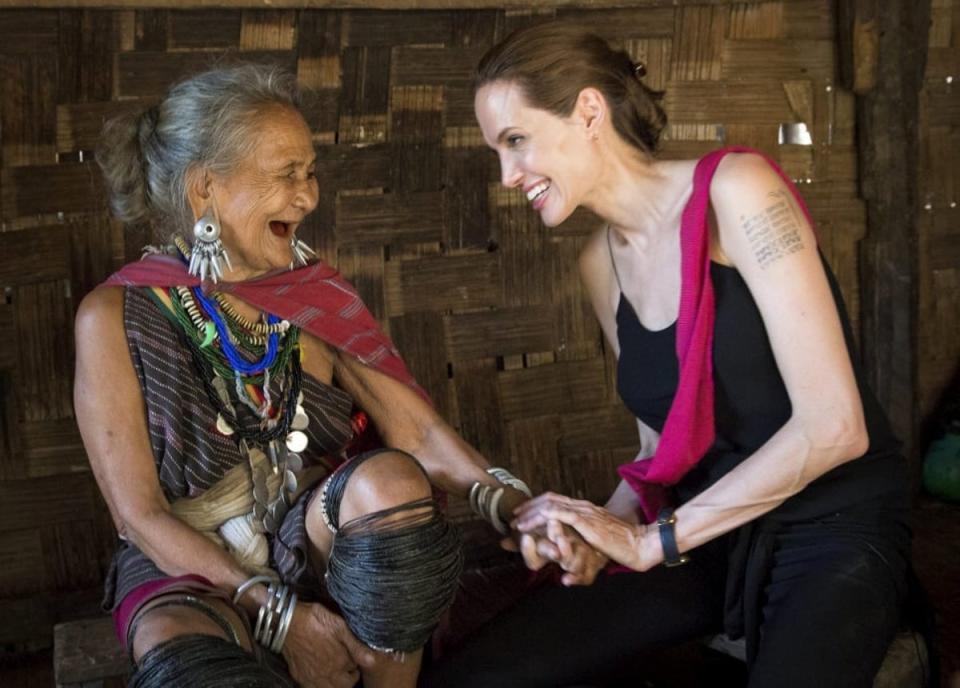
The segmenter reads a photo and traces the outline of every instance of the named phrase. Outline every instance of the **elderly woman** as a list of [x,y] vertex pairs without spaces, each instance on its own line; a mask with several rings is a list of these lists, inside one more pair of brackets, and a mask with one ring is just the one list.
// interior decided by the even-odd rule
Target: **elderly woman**
[[575,528],[588,543],[631,572],[601,576],[590,587],[543,587],[478,634],[472,643],[433,671],[431,686],[555,686],[601,682],[636,659],[639,650],[721,631],[746,638],[751,686],[870,686],[898,622],[909,551],[905,465],[887,421],[852,358],[853,342],[839,288],[820,252],[804,202],[783,173],[765,155],[742,149],[723,149],[696,160],[658,160],[653,155],[666,118],[631,57],[573,25],[547,24],[521,29],[490,50],[479,64],[475,108],[485,141],[499,156],[504,187],[521,189],[547,226],[558,226],[582,205],[604,220],[580,256],[581,275],[617,365],[617,389],[640,426],[641,454],[619,472],[624,479],[604,507],[548,493],[526,503],[516,511],[520,531],[546,527],[562,543],[562,526]]
[[[77,318],[76,413],[91,463],[122,540],[107,581],[105,602],[137,667],[132,686],[289,686],[348,687],[362,678],[367,688],[413,686],[418,672],[421,648],[452,599],[461,563],[458,537],[436,508],[431,485],[465,497],[470,491],[475,507],[498,527],[527,487],[501,469],[492,469],[439,418],[355,293],[330,267],[308,259],[311,252],[297,237],[297,229],[319,201],[312,135],[299,111],[293,76],[272,68],[248,65],[205,72],[176,85],[156,107],[110,122],[98,153],[117,219],[152,226],[169,237],[169,243],[127,267],[83,299]],[[368,415],[389,450],[368,451],[343,464],[365,444],[360,432]]]

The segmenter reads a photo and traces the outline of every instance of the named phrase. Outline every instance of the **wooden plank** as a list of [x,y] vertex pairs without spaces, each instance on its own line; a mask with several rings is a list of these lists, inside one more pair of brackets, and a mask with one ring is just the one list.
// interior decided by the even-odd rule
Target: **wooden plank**
[[[389,10],[449,10],[510,8],[519,13],[529,13],[531,8],[554,8],[560,2],[576,2],[577,7],[613,7],[638,8],[716,4],[727,4],[731,0],[468,0],[464,2],[460,0],[271,0],[271,6],[279,8],[307,8]],[[83,7],[136,8],[142,6],[142,0],[6,0],[9,7]],[[151,6],[179,9],[223,7],[228,6],[227,0],[151,0]],[[265,0],[232,0],[228,5],[236,7],[262,7]]]
[[27,55],[6,55],[0,52],[0,119],[4,126],[0,129],[0,141],[4,166],[47,164],[54,162],[53,145],[55,138],[55,98],[57,61],[54,53],[46,53]]
[[129,659],[117,639],[112,620],[107,614],[96,617],[58,624],[54,628],[54,663],[57,685],[80,684],[97,681],[105,678],[130,675],[132,669]]
[[138,9],[135,15],[135,50],[142,51],[162,52],[168,50],[169,28],[169,21],[170,11],[158,9]]
[[745,3],[732,5],[730,12],[730,17],[727,37],[731,39],[783,39],[785,34],[784,7],[784,2],[765,2],[758,4]]
[[[380,12],[349,12],[344,15],[344,44],[348,46],[375,46],[390,47],[400,44],[414,45],[423,44],[448,44],[452,37],[452,12],[421,12],[415,13],[395,11],[382,11]],[[397,3],[386,3],[384,9],[399,8]],[[450,6],[457,7],[454,2]]]
[[559,434],[558,452],[561,458],[585,455],[598,450],[617,448],[631,450],[635,453],[639,451],[638,430],[634,416],[621,405],[603,407],[585,412],[564,414],[561,418]]
[[753,80],[766,79],[783,81],[813,78],[828,80],[833,78],[835,68],[834,61],[835,44],[829,40],[727,40],[723,46],[721,78],[731,80],[748,79]]
[[441,315],[435,312],[424,311],[407,313],[390,318],[390,330],[393,341],[402,355],[415,379],[429,394],[438,413],[445,419],[451,419],[450,386],[444,346],[443,324]]
[[239,47],[241,51],[261,51],[266,50],[275,51],[292,50],[296,44],[296,12],[289,10],[243,10],[241,16],[241,25]]
[[445,316],[443,320],[446,337],[446,352],[450,361],[457,363],[465,360],[491,358],[499,356],[549,351],[557,345],[556,327],[557,309],[551,304],[531,307],[498,309]]
[[133,99],[122,101],[111,101],[61,104],[57,106],[56,150],[60,152],[79,151],[93,151],[98,144],[104,125],[109,119],[127,112],[137,112],[156,102],[152,99]]
[[308,89],[327,89],[336,90],[339,98],[341,64],[340,55],[342,44],[342,23],[343,13],[331,12],[311,12],[305,11],[299,13],[297,30],[298,78],[301,87]]
[[78,519],[71,521],[54,524],[41,530],[44,554],[47,564],[45,568],[50,578],[49,587],[59,590],[74,589],[80,587],[92,587],[103,581],[109,561],[101,555],[93,520]]
[[791,39],[835,40],[837,32],[837,22],[834,0],[785,0],[783,4],[784,25],[784,38]]
[[47,562],[45,558],[40,535],[38,528],[28,528],[0,531],[0,598],[29,595],[45,590],[49,587]]
[[861,245],[862,344],[864,367],[868,383],[889,415],[895,433],[903,440],[913,461],[911,468],[914,489],[918,489],[920,466],[918,447],[914,443],[916,428],[916,308],[913,296],[917,277],[916,226],[918,213],[919,143],[916,124],[919,112],[918,94],[922,86],[923,68],[929,34],[930,0],[888,0],[878,14],[878,76],[875,87],[860,103],[858,123],[860,144],[859,155],[862,194],[867,203],[870,231]]
[[926,65],[925,78],[929,81],[944,83],[947,76],[960,83],[960,45],[951,47],[938,47],[930,49]]
[[338,248],[338,266],[344,278],[352,284],[371,313],[383,324],[387,322],[384,295],[384,250],[382,246],[356,246],[342,246]]
[[25,422],[20,425],[20,434],[22,443],[21,458],[27,465],[27,477],[43,477],[67,473],[80,473],[89,471],[90,467],[75,420],[73,417],[52,420]]
[[421,311],[463,311],[502,305],[501,260],[498,254],[481,253],[431,257],[413,260],[394,260],[386,263],[385,282],[387,310],[392,315]]
[[443,192],[420,192],[403,194],[339,195],[336,202],[336,237],[340,245],[369,244],[385,246],[412,243],[441,241],[446,213]]
[[752,80],[734,82],[676,81],[667,84],[664,105],[669,117],[677,121],[716,123],[721,117],[724,123],[754,123],[791,122],[792,112],[780,82]]
[[[133,97],[162,96],[173,83],[186,76],[223,64],[224,53],[218,50],[210,51],[188,51],[169,52],[145,51],[119,53],[117,57],[118,81],[118,97]],[[294,72],[296,68],[296,57],[291,51],[248,51],[243,54],[244,61],[271,64],[276,64]]]
[[390,67],[390,50],[379,47],[349,47],[344,50],[341,57],[342,69],[341,115],[337,140],[341,143],[365,144],[385,142],[387,136],[387,114],[389,102]]
[[598,358],[584,361],[559,362],[554,364],[525,369],[506,371],[499,374],[500,396],[504,420],[509,420],[549,414],[571,413],[593,409],[603,404],[607,394],[603,361]]
[[235,11],[212,9],[170,12],[169,20],[169,49],[174,50],[198,50],[223,49],[237,46],[240,42],[242,14]]
[[30,2],[23,5],[31,9],[6,9],[0,12],[0,42],[3,54],[8,55],[56,51],[59,31],[59,15],[56,9],[39,10]]
[[472,86],[476,65],[483,53],[484,48],[458,48],[423,46],[407,46],[401,45],[393,49],[391,82],[393,86],[430,85],[436,86],[449,85]]
[[[101,175],[99,169],[91,163],[63,164],[12,168],[4,167],[0,179],[0,191],[2,195],[2,219],[8,220],[31,215],[47,215],[65,213],[99,211],[105,206]],[[50,189],[56,189],[57,193],[50,193]]]
[[4,300],[0,300],[0,342],[3,342],[3,346],[0,346],[0,370],[7,369],[14,367],[18,358],[17,348],[18,350],[17,340],[15,335],[14,316],[14,308]]
[[490,187],[490,204],[494,209],[494,220],[496,228],[496,240],[502,254],[505,303],[512,306],[538,304],[550,301],[553,291],[550,276],[544,274],[541,268],[547,240],[548,231],[519,189],[506,189],[498,184]]
[[50,281],[69,279],[71,274],[70,265],[71,242],[68,230],[62,226],[54,226],[3,233],[4,260],[0,262],[0,286],[11,287]]
[[671,79],[679,81],[719,80],[721,76],[723,47],[731,8],[724,6],[702,6],[700,7],[681,7],[676,10],[673,38]]
[[[495,359],[488,358],[479,360],[463,361],[453,364],[453,382],[456,405],[456,426],[463,439],[472,445],[494,465],[508,465],[509,455],[500,406]],[[448,352],[449,350],[449,328],[448,330]]]
[[405,144],[423,142],[439,143],[443,138],[444,131],[443,124],[444,92],[441,86],[396,86],[391,89],[390,102],[391,121],[390,134],[392,142]]
[[97,517],[95,512],[102,507],[94,495],[96,488],[91,474],[64,474],[50,477],[0,481],[0,522],[5,530],[22,530],[81,520],[92,520]]
[[635,455],[635,450],[622,448],[617,449],[596,450],[581,455],[560,457],[558,464],[558,476],[564,492],[575,498],[585,499],[601,505],[605,503],[620,481],[616,469],[619,465],[631,461]]
[[[452,249],[489,247],[492,236],[492,230],[488,204],[487,181],[491,177],[490,166],[492,156],[475,148],[445,146],[443,152],[443,180],[448,206],[448,215],[444,230],[444,243]],[[445,144],[452,139],[448,133],[445,137]]]
[[518,477],[526,481],[535,494],[551,489],[562,490],[563,482],[559,475],[556,432],[559,422],[558,416],[554,414],[535,417],[514,419],[507,424],[507,434],[510,457],[509,469]]
[[14,372],[17,385],[21,421],[44,421],[72,417],[72,375],[74,354],[73,345],[73,305],[68,292],[68,283],[62,280],[18,286],[13,291],[12,302],[15,312],[15,325],[19,346],[19,360]]
[[567,237],[551,242],[548,257],[553,296],[551,300],[559,305],[559,317],[557,325],[557,338],[555,349],[560,360],[580,360],[599,356],[602,337],[599,325],[579,274],[578,257],[588,239],[586,235]]
[[567,8],[559,6],[556,13],[558,20],[567,21],[603,37],[614,44],[619,44],[629,39],[665,37],[673,36],[675,31],[675,10],[671,7],[651,8],[640,10],[632,8],[591,9],[577,8]]
[[334,145],[330,146],[318,146],[317,151],[318,159],[317,166],[321,189],[333,191],[347,189],[386,187],[390,184],[390,163],[391,147],[384,145],[357,146],[349,145]]

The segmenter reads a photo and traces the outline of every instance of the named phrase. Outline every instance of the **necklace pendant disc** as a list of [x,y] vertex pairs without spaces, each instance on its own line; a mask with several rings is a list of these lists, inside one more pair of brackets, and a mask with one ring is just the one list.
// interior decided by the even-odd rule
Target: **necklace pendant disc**
[[289,469],[285,471],[285,481],[284,486],[288,493],[292,493],[295,492],[298,486],[298,481],[296,476],[293,471]]
[[300,453],[307,447],[308,441],[307,437],[301,430],[295,430],[286,436],[286,445],[289,451],[296,453]]
[[296,412],[290,426],[294,430],[302,431],[306,429],[309,424],[309,418],[302,406],[298,405]]
[[229,436],[233,435],[235,431],[233,427],[231,427],[224,417],[218,412],[216,422],[216,428],[221,434],[225,436]]
[[286,463],[286,467],[295,473],[298,473],[303,470],[303,458],[298,454],[293,452],[287,453]]

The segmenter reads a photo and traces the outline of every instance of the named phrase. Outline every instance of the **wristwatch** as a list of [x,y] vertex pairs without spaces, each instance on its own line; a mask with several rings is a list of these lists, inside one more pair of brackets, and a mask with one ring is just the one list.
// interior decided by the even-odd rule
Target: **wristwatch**
[[689,555],[679,553],[675,534],[676,515],[672,508],[666,507],[659,512],[656,522],[664,555],[663,565],[667,567],[674,567],[687,563],[690,559]]

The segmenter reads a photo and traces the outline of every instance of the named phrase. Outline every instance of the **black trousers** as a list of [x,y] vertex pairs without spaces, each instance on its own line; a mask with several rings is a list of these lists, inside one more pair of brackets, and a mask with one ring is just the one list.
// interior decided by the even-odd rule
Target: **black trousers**
[[[674,568],[657,567],[649,572],[605,575],[588,587],[539,587],[504,614],[479,630],[458,650],[425,668],[421,685],[431,688],[555,688],[580,685],[611,685],[611,675],[623,676],[623,669],[645,651],[723,631],[727,562],[725,545],[721,540],[695,550],[690,564]],[[906,528],[833,514],[825,518],[782,527],[777,535],[762,602],[760,634],[749,676],[749,687],[869,688],[898,625],[905,592],[909,535]]]

